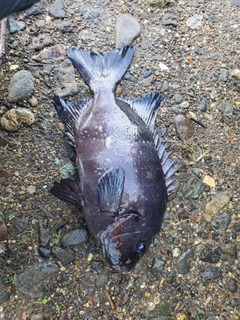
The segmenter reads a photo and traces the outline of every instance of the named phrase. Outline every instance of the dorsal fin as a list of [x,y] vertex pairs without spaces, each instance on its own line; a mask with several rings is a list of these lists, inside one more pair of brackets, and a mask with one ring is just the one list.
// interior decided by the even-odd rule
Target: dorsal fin
[[70,139],[73,145],[75,145],[74,132],[76,122],[80,120],[82,114],[82,110],[87,107],[89,107],[92,103],[92,99],[84,100],[80,100],[76,103],[64,99],[57,95],[56,94],[53,98],[53,102],[56,110],[59,116],[66,125],[69,131],[67,135]]
[[126,99],[128,98],[119,99],[121,100],[128,104],[133,110],[133,111],[137,113],[141,118],[148,126],[151,132],[153,133],[154,129],[154,125],[157,114],[156,110],[157,111],[163,102],[164,101],[164,97],[160,94],[157,92],[151,92],[144,96],[145,97],[134,99],[136,100]]
[[154,141],[162,167],[166,183],[167,191],[169,197],[172,193],[177,187],[178,186],[173,186],[173,182],[178,178],[175,174],[179,169],[179,167],[175,168],[174,165],[175,165],[175,161],[171,161],[169,158],[172,153],[166,151],[165,146],[158,134],[157,130],[155,130],[154,133]]

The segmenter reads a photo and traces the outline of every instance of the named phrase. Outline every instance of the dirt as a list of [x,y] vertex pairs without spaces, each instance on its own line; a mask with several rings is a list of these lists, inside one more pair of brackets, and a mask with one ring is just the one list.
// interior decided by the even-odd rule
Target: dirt
[[[6,54],[4,59],[1,83],[1,113],[16,107],[27,107],[35,114],[35,123],[29,126],[23,123],[15,133],[2,130],[4,137],[16,143],[1,148],[0,194],[0,216],[7,228],[7,237],[0,242],[0,296],[5,297],[0,304],[0,319],[132,319],[240,319],[240,286],[239,282],[240,266],[239,177],[240,123],[239,112],[240,98],[239,93],[240,79],[230,75],[233,70],[240,69],[239,32],[240,6],[230,6],[230,1],[144,1],[84,1],[85,6],[98,9],[101,14],[91,19],[86,19],[77,8],[83,6],[83,2],[64,1],[65,19],[73,24],[72,32],[62,32],[57,26],[61,19],[54,18],[49,14],[50,0],[44,2],[44,9],[40,15],[17,14],[14,18],[25,22],[26,28],[13,34],[6,34]],[[157,118],[156,125],[164,134],[163,139],[173,153],[172,158],[182,165],[178,173],[178,190],[171,196],[161,232],[156,237],[149,250],[131,273],[124,270],[118,273],[111,269],[91,237],[82,245],[71,249],[75,257],[74,261],[64,265],[51,253],[46,259],[40,256],[39,225],[48,230],[50,239],[46,247],[51,250],[53,245],[60,245],[60,239],[71,230],[86,228],[81,209],[72,207],[54,198],[48,191],[54,182],[60,180],[59,169],[71,160],[74,165],[74,155],[66,140],[63,127],[53,107],[52,98],[56,90],[57,76],[62,61],[54,61],[46,74],[46,62],[33,60],[33,56],[40,53],[32,48],[32,39],[40,34],[51,35],[52,45],[60,44],[66,49],[77,45],[88,51],[95,50],[102,53],[115,49],[115,30],[116,18],[122,13],[131,13],[141,24],[141,34],[135,41],[136,53],[128,72],[136,81],[125,79],[119,84],[118,95],[132,98],[141,96],[150,91],[158,91],[165,95],[166,101]],[[16,278],[30,265],[43,260],[47,260],[58,266],[58,270],[37,296],[33,297],[22,293],[15,285]],[[15,72],[9,68],[18,64],[17,70],[28,70],[34,76],[36,105],[32,106],[28,101],[13,103],[7,102],[8,86],[11,78]],[[175,117],[180,114],[194,121],[195,131],[192,137],[185,140],[177,135],[175,127]],[[197,14],[203,15],[202,25],[198,30],[187,27],[187,19]],[[79,90],[78,98],[88,98],[90,93],[77,73],[76,78]],[[162,17],[169,13],[175,17],[170,25],[162,25]],[[202,192],[197,192],[195,186],[188,184],[195,178],[198,184],[204,180]],[[169,68],[169,72],[161,72],[159,65],[160,61]],[[152,70],[152,78],[147,82],[143,72]],[[187,195],[186,186],[195,191],[197,196]],[[21,232],[16,230],[19,221],[25,223],[25,227],[20,226]],[[225,79],[221,80],[222,68],[228,73]],[[206,111],[200,106],[206,98]]]

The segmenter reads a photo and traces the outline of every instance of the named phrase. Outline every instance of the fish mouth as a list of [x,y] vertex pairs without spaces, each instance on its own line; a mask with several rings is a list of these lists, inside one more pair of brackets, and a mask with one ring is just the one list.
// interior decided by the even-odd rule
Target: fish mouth
[[105,229],[98,234],[97,238],[102,250],[102,252],[105,257],[115,270],[120,271],[122,267],[122,257],[121,253],[119,249],[121,245],[120,239],[120,235],[132,233],[130,234],[133,235],[141,232],[137,230],[128,230],[127,232],[123,232],[123,228],[126,223],[131,219],[144,219],[136,213],[129,213],[131,214],[122,215],[116,218],[116,220]]

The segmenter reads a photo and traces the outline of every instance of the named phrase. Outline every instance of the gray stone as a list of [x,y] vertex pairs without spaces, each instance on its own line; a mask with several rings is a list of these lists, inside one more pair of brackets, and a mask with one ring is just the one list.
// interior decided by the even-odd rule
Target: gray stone
[[166,12],[162,17],[162,24],[167,26],[170,25],[177,26],[178,24],[178,17],[177,15],[170,12]]
[[216,249],[213,249],[213,250],[205,248],[205,249],[202,250],[200,254],[200,260],[201,260],[205,262],[213,263],[217,263],[220,259],[221,255],[220,257],[220,251]]
[[240,80],[240,69],[235,68],[235,70],[234,68],[231,72],[231,75],[234,79],[239,80]]
[[46,286],[49,281],[53,278],[58,269],[57,265],[54,264],[49,261],[48,262],[39,260],[30,265],[28,265],[22,273],[17,276],[14,284],[21,292],[34,298],[42,297],[50,294],[49,290],[46,290]]
[[78,88],[77,84],[75,80],[75,74],[73,65],[69,59],[65,59],[62,63],[57,76],[56,90],[56,94],[61,96],[74,95],[78,93]]
[[33,56],[33,59],[39,61],[47,63],[51,63],[55,61],[59,61],[64,59],[65,57],[65,50],[63,46],[59,44],[57,44],[55,45],[44,49],[38,54]]
[[231,5],[234,6],[240,6],[240,0],[231,0]]
[[236,293],[237,291],[237,281],[234,279],[229,279],[227,283],[228,290],[233,293]]
[[62,179],[66,179],[71,177],[72,176],[73,176],[75,169],[74,164],[73,166],[72,162],[68,162],[68,163],[62,166],[59,170],[60,175]]
[[169,89],[169,85],[167,81],[164,81],[162,88],[163,91],[167,91]]
[[74,25],[69,21],[63,21],[59,23],[55,26],[64,33],[71,32],[73,31]]
[[188,182],[184,187],[183,185],[182,192],[185,199],[199,199],[200,196],[204,189],[204,185],[198,178],[194,178]]
[[75,257],[73,253],[69,251],[63,249],[59,247],[56,246],[52,248],[52,252],[55,257],[64,265],[66,265],[73,261],[74,261]]
[[49,229],[44,229],[41,222],[39,222],[39,237],[40,245],[44,247],[46,247],[48,244],[51,238],[50,234]]
[[150,70],[148,70],[144,72],[144,78],[147,78],[152,75],[152,71]]
[[8,18],[9,33],[10,32],[12,34],[18,31],[23,30],[24,30],[26,26],[24,22],[22,21],[16,21],[16,20],[12,18]]
[[228,230],[227,229],[231,221],[231,214],[227,212],[226,212],[222,214],[221,214],[218,219],[219,225],[220,228],[224,230]]
[[64,247],[72,247],[81,245],[87,241],[87,231],[84,229],[78,229],[71,231],[62,238],[61,243]]
[[195,128],[195,127],[192,121],[191,121],[182,115],[180,114],[175,117],[175,126],[177,134],[178,135],[180,139],[185,140],[190,138],[194,134]]
[[50,6],[49,11],[52,16],[56,18],[64,18],[65,16],[64,6],[63,5],[62,0],[55,0],[55,2]]
[[45,316],[42,314],[36,314],[32,316],[31,315],[31,320],[45,320]]
[[23,232],[27,228],[28,224],[28,219],[27,217],[25,218],[15,220],[12,227],[12,231],[14,234],[18,234]]
[[228,78],[228,70],[227,70],[223,68],[221,70],[221,75],[220,73],[219,79],[220,81],[227,82]]
[[131,44],[139,35],[141,30],[139,22],[132,15],[128,14],[123,14],[118,17],[118,18],[116,22],[116,36],[115,34],[116,42],[116,48],[119,48],[124,45],[131,45]]
[[42,14],[43,12],[45,7],[43,1],[41,1],[35,4],[29,9],[26,11],[28,15],[35,15]]
[[107,284],[108,280],[108,276],[106,274],[103,274],[99,275],[97,279],[96,278],[95,283],[96,287],[100,288],[104,288]]
[[45,34],[41,34],[36,37],[33,37],[32,42],[32,47],[37,50],[40,50],[47,46],[51,45],[53,42],[52,38],[49,34],[43,33]]
[[236,307],[240,306],[240,298],[235,298],[230,301],[230,306],[232,307]]
[[80,11],[83,16],[84,19],[88,20],[93,19],[95,19],[100,15],[101,11],[100,9],[96,8],[94,8],[86,6],[80,6]]
[[208,99],[206,98],[205,98],[200,102],[199,107],[199,109],[204,112],[207,110],[207,103]]
[[7,100],[12,103],[13,103],[29,99],[32,95],[35,89],[34,84],[34,80],[32,75],[30,71],[25,70],[21,70],[17,72],[16,72],[11,79],[8,88],[8,95]]
[[153,263],[152,268],[154,272],[161,273],[164,268],[165,262],[157,258],[156,257],[153,261]]
[[190,267],[190,263],[194,255],[194,250],[192,249],[188,249],[187,251],[182,254],[178,262],[177,263],[177,268],[179,273],[182,274],[187,274],[189,271]]
[[209,280],[213,280],[218,278],[221,277],[222,273],[223,272],[219,269],[221,268],[215,267],[210,267],[206,269],[203,273],[206,277]]
[[202,23],[203,15],[199,14],[195,14],[195,15],[189,18],[188,19],[186,23],[189,28],[194,29],[200,29],[202,27]]
[[222,113],[225,116],[229,117],[229,118],[233,116],[233,106],[232,106],[230,101],[225,101],[227,102],[222,102],[218,107],[218,108]]
[[183,98],[181,94],[177,93],[176,93],[173,98],[177,104],[180,104],[183,100]]
[[235,244],[233,243],[229,243],[221,245],[221,249],[224,255],[228,256],[235,259],[237,258],[237,248]]

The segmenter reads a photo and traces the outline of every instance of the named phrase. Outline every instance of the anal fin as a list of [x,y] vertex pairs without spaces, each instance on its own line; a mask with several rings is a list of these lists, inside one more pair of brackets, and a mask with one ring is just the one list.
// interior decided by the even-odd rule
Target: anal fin
[[99,180],[97,188],[98,194],[98,201],[100,209],[103,212],[108,212],[112,214],[116,214],[118,210],[121,203],[122,195],[124,187],[125,175],[125,174],[124,170],[120,167],[119,168],[115,168],[111,169],[103,174],[101,178]]
[[80,184],[80,182],[77,178],[76,180],[70,179],[64,179],[59,182],[55,182],[53,186],[50,190],[50,193],[57,198],[67,203],[69,203],[75,206],[82,206],[84,205],[83,201],[83,197],[82,190]]

